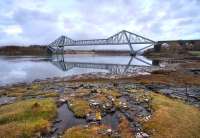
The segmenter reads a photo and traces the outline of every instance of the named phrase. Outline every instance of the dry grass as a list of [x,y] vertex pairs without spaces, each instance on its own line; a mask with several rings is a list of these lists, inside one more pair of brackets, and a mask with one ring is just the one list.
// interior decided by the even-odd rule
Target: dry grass
[[130,79],[134,82],[135,82],[143,84],[153,84],[151,83],[158,84],[167,84],[184,85],[198,85],[199,87],[200,83],[200,76],[197,75],[187,74],[183,72],[176,71],[172,71],[174,72],[162,73],[162,72],[154,74],[148,75],[137,76],[133,78]]
[[82,126],[79,126],[73,127],[67,130],[64,135],[63,138],[110,138],[110,136],[106,135],[107,134],[103,135],[104,130],[105,132],[107,128],[108,130],[108,127],[101,125],[102,126],[97,125],[93,125],[91,126],[86,127]]
[[149,121],[144,123],[144,127],[147,132],[147,133],[151,134],[153,138],[165,138],[163,137],[172,138],[199,138],[200,136],[200,110],[192,106],[188,105],[187,105],[181,101],[171,99],[162,95],[156,94],[152,94],[153,99],[151,105],[155,111],[152,117]]
[[38,89],[40,88],[39,83],[38,85],[33,85],[31,88],[27,89],[27,88],[22,86],[12,87],[8,89],[4,90],[3,89],[3,93],[2,91],[0,95],[1,96],[16,97],[19,98],[28,97],[30,96],[34,98],[35,97],[40,96],[45,98],[50,97],[57,97],[60,95],[56,92],[52,91],[42,91]]
[[82,117],[80,118],[86,117],[86,113],[87,115],[91,110],[88,102],[85,100],[77,98],[73,98],[75,99],[70,99],[69,102],[69,107],[72,111],[76,117]]
[[9,105],[1,106],[0,109],[0,137],[5,138],[13,138],[20,137],[18,138],[25,137],[31,137],[35,136],[36,133],[40,134],[44,134],[48,132],[51,124],[50,121],[55,117],[56,113],[56,106],[53,100],[51,99],[44,99],[42,100],[30,100],[20,101]]

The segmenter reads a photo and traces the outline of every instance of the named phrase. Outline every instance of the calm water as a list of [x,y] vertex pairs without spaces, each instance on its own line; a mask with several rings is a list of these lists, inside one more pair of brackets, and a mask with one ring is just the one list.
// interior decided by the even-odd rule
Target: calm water
[[37,79],[43,79],[55,77],[61,77],[74,75],[95,72],[103,72],[116,74],[119,73],[125,73],[128,69],[132,68],[136,68],[138,66],[151,66],[152,61],[144,57],[140,56],[133,58],[126,56],[108,56],[86,55],[67,55],[63,56],[59,55],[60,56],[46,57],[42,57],[20,56],[11,56],[7,57],[3,56],[0,57],[0,86],[4,85],[25,82],[29,82],[33,81]]

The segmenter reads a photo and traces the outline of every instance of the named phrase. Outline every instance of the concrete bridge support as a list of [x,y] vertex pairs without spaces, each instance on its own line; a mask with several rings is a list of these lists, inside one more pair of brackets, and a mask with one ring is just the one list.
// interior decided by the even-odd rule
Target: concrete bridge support
[[161,44],[160,43],[156,43],[154,46],[154,51],[156,52],[160,52],[161,50]]

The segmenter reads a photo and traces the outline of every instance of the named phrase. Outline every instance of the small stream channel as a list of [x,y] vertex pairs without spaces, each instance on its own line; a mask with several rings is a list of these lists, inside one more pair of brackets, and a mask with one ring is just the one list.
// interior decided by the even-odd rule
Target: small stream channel
[[[77,125],[85,125],[87,124],[86,119],[76,118],[71,110],[69,110],[67,103],[65,103],[59,107],[58,110],[57,117],[53,126],[52,130],[54,131],[51,137],[55,137],[61,134],[69,128],[70,128]],[[105,124],[109,126],[113,129],[116,130],[118,126],[119,122],[119,114],[120,114],[117,110],[115,113],[109,114],[108,114],[102,118],[102,124]]]
[[73,114],[73,112],[69,110],[68,105],[65,103],[58,108],[57,118],[55,123],[53,127],[53,130],[55,130],[53,134],[53,136],[56,136],[63,133],[66,129],[70,128],[77,125],[86,124],[86,120],[84,119],[76,118]]

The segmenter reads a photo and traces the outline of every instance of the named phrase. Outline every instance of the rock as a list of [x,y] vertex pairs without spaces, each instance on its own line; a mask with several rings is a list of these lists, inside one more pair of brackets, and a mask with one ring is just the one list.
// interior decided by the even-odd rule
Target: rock
[[144,117],[144,121],[148,121],[151,117],[149,114],[148,116]]
[[50,132],[52,134],[54,134],[58,129],[59,128],[53,127]]
[[79,87],[84,87],[84,84],[80,84]]
[[93,89],[92,88],[91,93],[97,93],[98,92],[97,89]]
[[63,103],[67,101],[66,99],[62,98],[61,99],[60,97],[59,102]]
[[96,107],[100,105],[100,102],[95,100],[90,100],[89,103],[90,106],[92,106]]
[[140,133],[136,133],[136,136],[134,137],[139,138],[143,138],[143,137]]
[[59,123],[63,120],[56,120],[52,123],[54,124]]
[[103,104],[102,106],[103,110],[109,113],[116,111],[115,110],[115,109],[112,104],[107,102],[108,103]]
[[141,132],[143,134],[140,134],[144,137],[142,138],[148,138],[149,136],[147,133]]
[[136,138],[149,138],[149,135],[143,132],[139,132],[136,134]]
[[87,122],[96,121],[96,115],[93,113],[88,114],[86,116],[86,120]]
[[112,133],[112,129],[107,129],[107,131],[106,129],[107,133]]
[[114,107],[110,109],[110,112],[113,113],[116,111],[116,108]]
[[113,103],[115,100],[113,96],[112,96],[108,96],[108,99],[112,101]]

